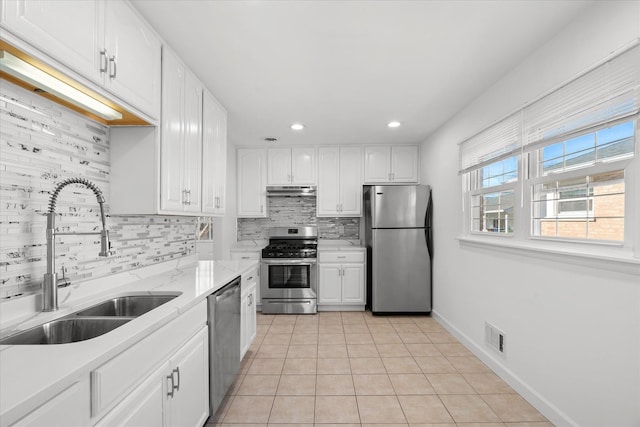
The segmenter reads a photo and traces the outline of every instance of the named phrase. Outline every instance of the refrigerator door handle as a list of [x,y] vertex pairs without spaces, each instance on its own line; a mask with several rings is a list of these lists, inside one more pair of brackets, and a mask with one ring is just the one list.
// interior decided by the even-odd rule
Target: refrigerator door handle
[[432,223],[433,207],[431,190],[429,193],[429,198],[426,211],[425,218],[425,236],[427,247],[428,252],[430,259],[433,259],[433,246]]

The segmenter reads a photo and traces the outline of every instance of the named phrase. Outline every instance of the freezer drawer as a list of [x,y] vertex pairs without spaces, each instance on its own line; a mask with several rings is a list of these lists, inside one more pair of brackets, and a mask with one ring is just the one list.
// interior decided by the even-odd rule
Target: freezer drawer
[[430,261],[426,241],[426,229],[374,229],[372,233],[372,311],[380,313],[425,313],[431,311],[431,292]]

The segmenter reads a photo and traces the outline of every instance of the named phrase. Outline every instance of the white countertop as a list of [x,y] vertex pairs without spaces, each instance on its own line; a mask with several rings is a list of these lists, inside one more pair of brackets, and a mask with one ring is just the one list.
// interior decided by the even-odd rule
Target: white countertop
[[328,240],[320,239],[318,242],[318,250],[321,251],[360,251],[366,249],[359,240]]
[[245,240],[243,241],[239,241],[235,243],[231,246],[231,252],[248,252],[259,251],[268,245],[268,240]]
[[[104,335],[85,341],[59,345],[22,345],[0,346],[0,419],[10,423],[22,414],[36,407],[63,390],[84,374],[89,372],[127,348],[136,343],[194,306],[235,278],[248,271],[256,265],[256,261],[239,260],[235,261],[198,261],[183,265],[176,261],[168,268],[160,272],[159,264],[150,269],[139,269],[96,280],[61,290],[59,311],[46,313],[38,312],[29,314],[26,318],[3,316],[1,337],[59,318],[117,295],[137,293],[182,293],[178,297]],[[8,307],[13,302],[5,302],[2,309]],[[17,304],[31,304],[28,302],[17,302]]]

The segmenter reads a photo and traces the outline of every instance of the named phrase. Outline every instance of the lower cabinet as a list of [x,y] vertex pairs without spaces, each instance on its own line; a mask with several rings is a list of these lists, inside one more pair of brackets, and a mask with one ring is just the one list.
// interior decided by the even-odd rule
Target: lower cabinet
[[330,306],[334,308],[347,307],[351,309],[364,309],[365,301],[365,274],[364,251],[350,252],[337,252],[320,252],[318,263],[318,304],[320,308]]
[[241,312],[241,359],[242,359],[255,339],[257,327],[256,303],[257,291],[257,267],[249,272],[242,276]]
[[202,426],[208,417],[208,336],[206,328],[203,328],[165,363],[156,370],[137,388],[130,394],[96,425],[101,426],[128,426],[135,427],[176,426]]
[[91,372],[91,406],[92,424],[99,426],[185,426],[202,427],[209,415],[209,377],[207,313],[206,301],[204,301],[138,343],[116,356]]
[[25,417],[17,421],[13,426],[40,426],[44,427],[55,426],[59,426],[80,427],[88,425],[90,416],[89,387],[89,378],[87,374],[84,378],[73,384],[53,398],[43,404]]
[[[246,250],[231,249],[230,252],[232,260],[254,260],[260,263],[261,259],[261,249],[251,250],[252,251]],[[260,268],[259,265],[255,273],[256,277],[257,286],[256,287],[256,293],[254,303],[256,310],[260,311],[261,302],[260,291]]]

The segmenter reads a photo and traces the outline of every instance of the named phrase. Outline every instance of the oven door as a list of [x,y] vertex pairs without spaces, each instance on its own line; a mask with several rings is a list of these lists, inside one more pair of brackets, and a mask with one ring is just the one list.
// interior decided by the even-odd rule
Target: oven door
[[316,298],[317,290],[316,263],[316,259],[263,259],[261,263],[261,298],[270,299],[285,299]]

